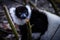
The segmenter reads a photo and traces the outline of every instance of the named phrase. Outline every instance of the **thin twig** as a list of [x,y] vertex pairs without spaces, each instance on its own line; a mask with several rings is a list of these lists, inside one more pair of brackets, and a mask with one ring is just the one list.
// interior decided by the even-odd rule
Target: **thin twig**
[[60,25],[59,25],[56,30],[52,36],[50,40],[53,40],[53,38],[57,32],[60,27]]
[[6,15],[8,21],[12,30],[12,31],[14,34],[16,38],[16,40],[20,40],[18,38],[18,34],[13,22],[12,21],[12,20],[10,16],[6,5],[3,5],[3,8]]
[[[27,34],[28,37],[27,38],[28,40],[32,40],[32,31],[30,23],[30,22],[27,18],[26,22],[27,26],[28,36]],[[30,0],[23,0],[25,4],[24,5],[24,6],[29,3]]]
[[28,40],[32,40],[32,31],[31,27],[33,26],[30,25],[30,21],[28,20],[26,20],[27,27],[28,33],[28,38],[27,36]]
[[48,0],[52,5],[53,9],[54,7],[55,13],[56,15],[60,16],[59,13],[59,11],[56,4],[55,4],[53,0]]

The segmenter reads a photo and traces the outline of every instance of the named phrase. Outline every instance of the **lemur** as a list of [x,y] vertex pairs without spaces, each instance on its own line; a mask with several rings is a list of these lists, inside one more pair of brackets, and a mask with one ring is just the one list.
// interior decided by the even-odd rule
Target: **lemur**
[[14,23],[20,26],[19,27],[22,37],[21,40],[27,40],[27,28],[25,27],[27,27],[26,23],[26,19],[29,19],[31,26],[33,23],[32,30],[32,40],[34,37],[34,40],[40,40],[40,38],[38,36],[37,38],[33,36],[33,33],[41,33],[40,36],[41,36],[47,31],[50,21],[51,18],[52,20],[54,16],[55,19],[55,17],[59,19],[59,17],[45,10],[39,10],[38,12],[38,10],[34,8],[33,9],[29,6],[31,5],[22,6],[24,5],[16,7],[11,7],[9,11],[10,13]]

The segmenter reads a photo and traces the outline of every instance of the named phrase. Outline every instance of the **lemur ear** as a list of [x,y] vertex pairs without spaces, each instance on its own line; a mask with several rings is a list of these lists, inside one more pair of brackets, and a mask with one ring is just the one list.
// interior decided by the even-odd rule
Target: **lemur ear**
[[15,7],[11,7],[13,8],[10,8],[9,12],[11,13],[15,13],[16,8]]
[[26,5],[26,7],[28,10],[29,16],[26,18],[30,18],[31,14],[31,9],[30,5]]
[[31,7],[28,5],[26,5],[26,9],[27,8],[29,13],[31,13]]

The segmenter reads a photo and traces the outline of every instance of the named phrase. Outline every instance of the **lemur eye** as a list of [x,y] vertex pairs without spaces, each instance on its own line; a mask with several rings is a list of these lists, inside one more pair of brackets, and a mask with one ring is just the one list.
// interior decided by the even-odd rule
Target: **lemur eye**
[[21,14],[20,12],[19,14]]
[[26,13],[27,15],[27,12]]

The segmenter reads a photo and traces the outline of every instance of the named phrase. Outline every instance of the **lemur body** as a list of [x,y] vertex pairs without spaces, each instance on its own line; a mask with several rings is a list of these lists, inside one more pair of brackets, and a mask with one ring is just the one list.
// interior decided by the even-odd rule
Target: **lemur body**
[[[42,36],[45,32],[46,32],[48,27],[50,23],[49,21],[54,18],[50,18],[52,17],[57,17],[55,18],[59,19],[59,17],[55,15],[50,13],[50,12],[43,10],[41,10],[39,11],[33,8],[32,10],[29,5],[24,6],[26,7],[22,6],[20,6],[15,8],[15,7],[10,8],[10,13],[12,18],[15,24],[16,22],[17,26],[18,24],[21,31],[22,36],[22,40],[27,40],[27,28],[25,27],[27,27],[26,23],[26,19],[29,19],[30,21],[31,26],[33,23],[32,29],[32,33],[41,33]],[[38,37],[37,40],[39,40]]]

